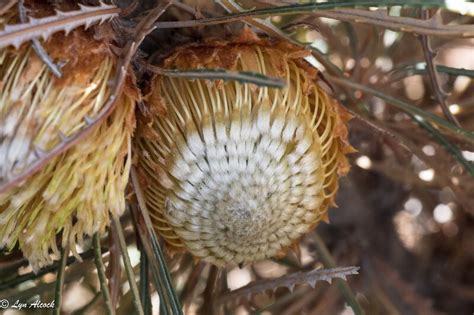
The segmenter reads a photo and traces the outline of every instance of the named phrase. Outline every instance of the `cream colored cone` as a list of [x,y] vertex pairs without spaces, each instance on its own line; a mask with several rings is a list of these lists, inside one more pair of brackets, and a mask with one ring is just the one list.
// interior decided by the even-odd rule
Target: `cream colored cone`
[[186,248],[195,256],[217,265],[249,262],[278,255],[326,217],[327,208],[334,203],[339,177],[347,172],[349,167],[345,155],[351,148],[347,141],[346,123],[348,116],[334,99],[329,97],[315,82],[317,72],[302,59],[306,52],[284,44],[274,44],[256,39],[247,40],[231,43],[215,42],[206,45],[183,47],[165,61],[165,67],[182,69],[199,68],[221,68],[240,71],[251,71],[284,79],[288,87],[281,89],[269,88],[231,82],[212,83],[201,80],[190,80],[158,76],[152,83],[152,91],[148,98],[148,114],[139,120],[140,131],[136,143],[140,160],[140,173],[146,188],[146,197],[156,229],[173,248]]

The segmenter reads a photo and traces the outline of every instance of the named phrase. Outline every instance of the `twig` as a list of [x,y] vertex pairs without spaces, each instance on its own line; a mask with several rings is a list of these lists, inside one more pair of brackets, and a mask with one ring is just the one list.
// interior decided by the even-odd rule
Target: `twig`
[[110,293],[108,288],[107,281],[105,273],[105,268],[102,260],[102,256],[100,244],[100,238],[98,233],[95,233],[93,236],[94,257],[95,263],[97,269],[100,285],[100,289],[103,296],[107,311],[107,314],[116,314],[113,307],[111,301]]
[[135,277],[132,265],[131,264],[130,258],[128,254],[127,246],[120,221],[118,217],[112,214],[112,220],[114,228],[114,232],[117,233],[120,248],[122,255],[124,266],[130,286],[130,290],[133,297],[133,302],[135,305],[136,310],[139,315],[144,315],[143,308],[141,303],[140,296],[137,285],[135,281]]
[[[446,93],[441,89],[437,70],[433,62],[434,53],[430,45],[429,37],[425,35],[421,35],[420,39],[422,44],[423,51],[426,62],[432,88],[434,92],[436,98],[439,103],[444,114],[446,118],[457,126],[461,128],[461,126],[459,122],[450,111],[446,103]],[[421,10],[422,18],[426,20],[429,19],[429,11],[425,9]]]
[[60,263],[58,269],[56,282],[55,293],[55,297],[54,302],[55,302],[53,311],[53,315],[60,315],[60,311],[61,307],[63,291],[65,274],[65,270],[66,266],[67,258],[69,254],[69,245],[67,244],[61,251],[61,258]]
[[[345,281],[340,280],[342,279],[336,279],[340,290],[344,296],[348,304],[352,309],[355,315],[363,315],[366,314],[356,299],[352,291]],[[335,268],[336,264],[332,256],[321,238],[315,233],[313,237],[318,252],[324,265],[329,268]]]

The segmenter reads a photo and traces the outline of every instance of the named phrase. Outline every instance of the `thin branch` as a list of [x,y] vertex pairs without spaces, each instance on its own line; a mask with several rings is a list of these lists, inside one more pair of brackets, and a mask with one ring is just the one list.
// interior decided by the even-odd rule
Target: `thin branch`
[[53,315],[60,315],[60,311],[61,307],[63,291],[64,286],[65,270],[66,266],[67,258],[69,254],[69,245],[66,245],[61,251],[61,258],[60,263],[58,269],[56,282],[54,303]]
[[[427,67],[430,79],[430,82],[436,98],[439,103],[444,114],[446,118],[457,126],[461,128],[461,126],[459,122],[456,118],[450,111],[446,103],[446,94],[441,88],[439,80],[438,73],[433,61],[433,58],[435,54],[431,48],[430,44],[429,37],[425,35],[420,36],[421,41],[424,55],[427,65]],[[426,20],[429,19],[429,11],[425,9],[421,10],[422,18]]]
[[98,233],[95,233],[93,236],[94,258],[96,266],[100,284],[100,290],[103,296],[104,301],[107,310],[107,314],[115,314],[115,312],[111,302],[111,298],[107,283],[105,272],[105,268],[102,260],[102,256],[100,244],[100,238]]

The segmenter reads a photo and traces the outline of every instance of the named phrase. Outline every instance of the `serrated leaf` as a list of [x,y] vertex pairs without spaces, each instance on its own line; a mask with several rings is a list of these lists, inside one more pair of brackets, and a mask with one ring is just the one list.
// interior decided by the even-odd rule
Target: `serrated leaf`
[[12,45],[18,48],[23,43],[33,39],[41,37],[45,40],[52,34],[59,31],[63,31],[68,33],[73,29],[84,25],[88,27],[93,24],[100,23],[117,16],[121,10],[114,5],[109,5],[102,3],[100,6],[90,6],[80,5],[80,10],[70,11],[56,11],[55,15],[42,18],[30,18],[28,23],[24,23],[11,25],[5,25],[3,30],[0,33],[0,48]]
[[345,280],[346,276],[358,274],[359,267],[353,266],[348,267],[340,267],[328,269],[318,269],[305,272],[297,272],[273,279],[266,279],[253,282],[246,286],[223,295],[219,300],[220,303],[225,303],[231,301],[237,301],[243,297],[249,298],[255,294],[264,292],[267,290],[273,290],[280,287],[285,287],[292,291],[295,285],[307,283],[314,288],[318,281],[325,281],[329,283],[335,278],[339,278]]

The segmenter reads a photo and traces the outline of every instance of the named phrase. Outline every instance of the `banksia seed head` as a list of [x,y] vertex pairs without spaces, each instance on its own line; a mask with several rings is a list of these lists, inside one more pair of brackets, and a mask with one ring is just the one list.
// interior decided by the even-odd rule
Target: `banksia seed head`
[[148,113],[139,118],[137,144],[141,177],[144,184],[147,204],[156,228],[171,247],[186,248],[195,256],[218,265],[248,262],[278,255],[326,217],[328,207],[333,205],[340,175],[344,175],[349,169],[345,154],[353,149],[347,142],[346,123],[349,117],[336,101],[326,94],[315,82],[317,71],[304,61],[307,52],[286,44],[246,38],[245,40],[227,43],[214,42],[209,44],[182,48],[165,60],[165,67],[182,69],[221,68],[238,71],[251,71],[285,79],[287,86],[282,89],[261,87],[235,82],[211,82],[159,76],[154,79],[148,99]]
[[[17,243],[35,270],[52,262],[50,252],[58,253],[56,234],[62,234],[62,246],[69,245],[74,254],[77,243],[81,243],[83,236],[104,230],[109,221],[109,212],[119,216],[125,209],[124,195],[130,166],[131,138],[134,127],[134,112],[135,90],[129,85],[119,97],[114,112],[91,131],[87,137],[49,162],[20,185],[0,194],[0,246],[11,250]],[[56,78],[35,54],[29,44],[23,44],[19,49],[7,48],[0,50],[0,81],[2,93],[0,99],[0,182],[5,183],[41,156],[41,152],[49,152],[63,141],[62,137],[70,137],[88,124],[88,118],[93,118],[103,109],[111,94],[110,81],[114,79],[117,59],[110,51],[107,40],[95,40],[93,30],[77,29],[68,34],[56,33],[43,46],[52,59],[65,62],[60,79]]]

